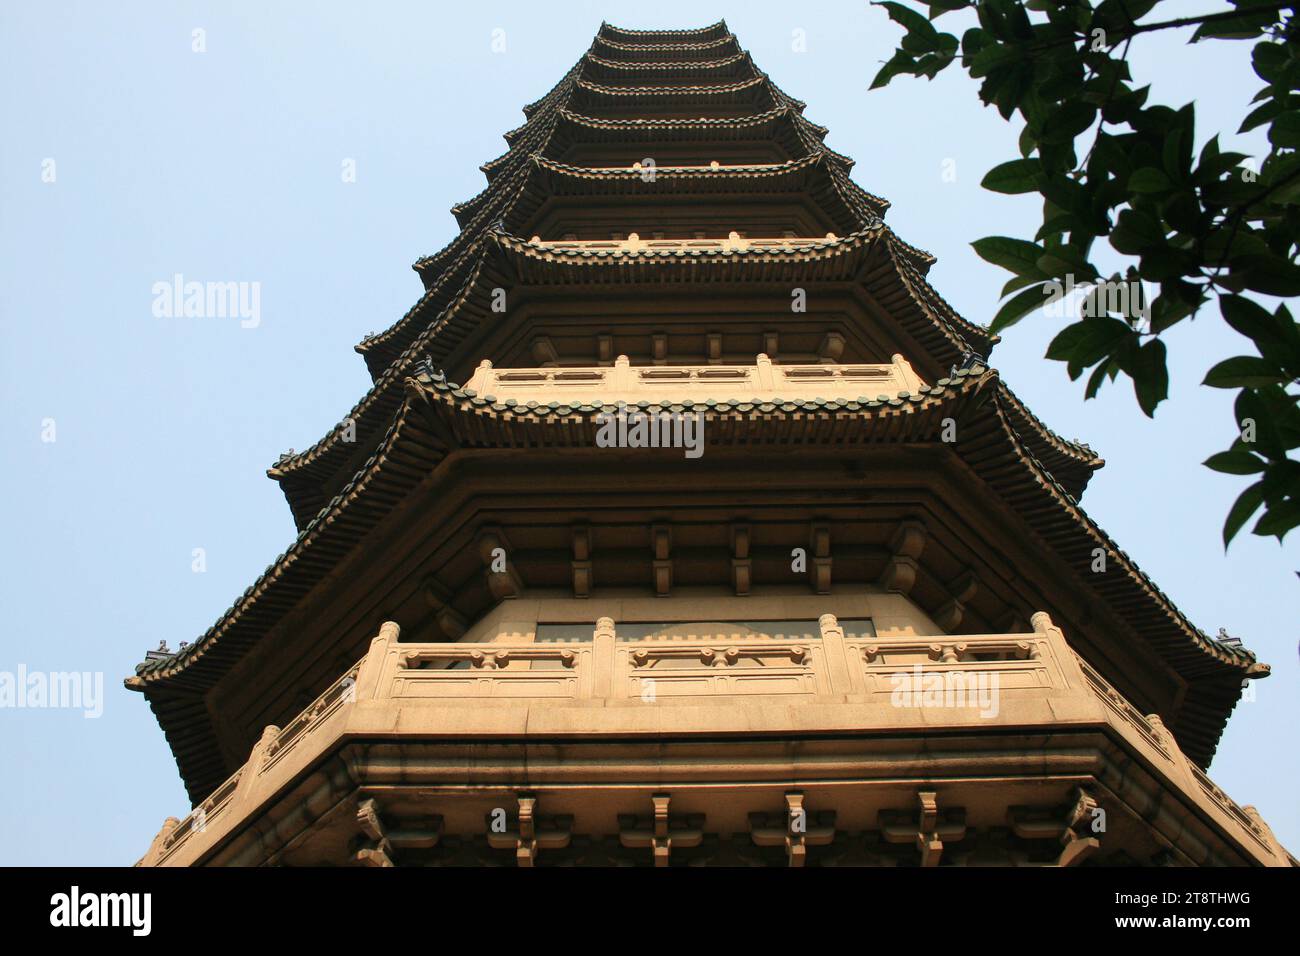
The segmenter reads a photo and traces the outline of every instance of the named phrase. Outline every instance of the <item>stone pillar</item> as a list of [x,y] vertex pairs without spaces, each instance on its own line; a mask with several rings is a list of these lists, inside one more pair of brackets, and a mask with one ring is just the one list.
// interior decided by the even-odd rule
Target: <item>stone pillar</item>
[[609,617],[600,617],[597,622],[593,637],[592,664],[593,669],[592,696],[598,699],[608,699],[613,696],[616,673],[616,637],[614,620]]
[[372,640],[370,649],[359,668],[356,684],[356,700],[371,700],[382,696],[387,692],[388,682],[397,666],[397,645],[400,628],[396,622],[388,621],[381,625],[378,635]]
[[822,659],[825,663],[827,688],[830,694],[845,695],[854,693],[856,689],[849,667],[848,653],[844,643],[844,633],[835,615],[827,613],[818,618],[822,642]]

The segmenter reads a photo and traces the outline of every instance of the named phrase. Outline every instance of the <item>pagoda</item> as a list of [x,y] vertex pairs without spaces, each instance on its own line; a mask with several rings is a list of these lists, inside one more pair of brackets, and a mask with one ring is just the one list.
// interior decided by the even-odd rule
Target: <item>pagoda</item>
[[406,316],[357,345],[374,384],[328,435],[272,466],[299,531],[292,544],[204,635],[175,654],[153,654],[125,683],[147,699],[175,756],[193,811],[164,823],[141,865],[867,865],[890,866],[1296,865],[1254,808],[1238,806],[1205,775],[1228,717],[1250,681],[1269,672],[1248,650],[1199,631],[1079,506],[1099,456],[1047,429],[987,364],[997,336],[960,316],[926,281],[934,258],[895,235],[884,221],[889,204],[850,179],[851,164],[719,23],[697,30],[635,31],[603,24],[587,52],[506,137],[506,152],[482,166],[488,187],[452,209],[461,231],[444,249],[414,263],[424,291]]

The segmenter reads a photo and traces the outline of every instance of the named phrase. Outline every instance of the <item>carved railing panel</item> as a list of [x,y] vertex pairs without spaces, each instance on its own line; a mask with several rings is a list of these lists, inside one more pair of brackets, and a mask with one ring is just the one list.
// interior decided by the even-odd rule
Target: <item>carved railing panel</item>
[[946,685],[958,685],[963,675],[995,687],[996,692],[1062,690],[1066,686],[1051,644],[1046,638],[1031,635],[964,635],[960,637],[924,637],[884,640],[875,637],[844,640],[853,673],[860,677],[866,694],[891,694],[906,680],[937,678]]
[[702,641],[642,641],[616,644],[618,687],[622,687],[622,696],[645,699],[684,697],[745,697],[753,695],[812,695],[830,693],[820,642],[789,642],[765,640],[729,643]]
[[330,686],[310,705],[275,736],[267,748],[259,773],[267,772],[317,727],[335,713],[345,704],[355,700],[356,679],[361,665],[359,661]]
[[581,698],[590,695],[591,686],[589,661],[593,645],[579,642],[550,642],[542,644],[432,644],[403,646],[395,670],[388,682],[387,696],[406,700],[435,699]]
[[217,822],[231,804],[246,767],[241,767],[224,782],[205,800],[192,810],[190,814],[180,821],[164,839],[162,845],[162,853],[156,864],[163,864],[186,846],[195,835],[205,832],[209,826]]
[[777,365],[765,355],[758,355],[753,365],[632,366],[626,356],[620,356],[610,366],[497,369],[484,359],[466,386],[477,394],[503,401],[573,404],[633,404],[642,400],[668,402],[715,400],[768,401],[821,398],[825,400],[871,398],[917,392],[925,386],[907,361],[899,354],[888,364],[855,364]]
[[1081,657],[1076,657],[1086,679],[1096,694],[1108,708],[1126,724],[1138,733],[1147,744],[1167,760],[1173,761],[1174,757],[1162,738],[1148,718],[1134,706]]
[[1192,773],[1203,793],[1250,833],[1263,848],[1270,849],[1269,842],[1264,830],[1259,821],[1234,801],[1220,788],[1198,767],[1190,765]]

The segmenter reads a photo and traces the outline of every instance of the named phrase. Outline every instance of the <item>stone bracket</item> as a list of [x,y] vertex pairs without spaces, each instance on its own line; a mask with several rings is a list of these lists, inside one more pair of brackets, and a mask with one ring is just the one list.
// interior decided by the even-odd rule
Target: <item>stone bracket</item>
[[673,575],[673,563],[671,555],[672,540],[671,527],[665,524],[657,524],[652,527],[653,581],[656,596],[665,597],[671,593]]
[[752,559],[750,555],[751,538],[749,525],[737,524],[732,526],[732,575],[734,591],[737,596],[745,596],[749,594],[752,586]]
[[430,577],[424,580],[424,594],[427,604],[435,611],[435,619],[443,633],[452,641],[457,641],[468,630],[469,624],[466,618],[451,606],[451,592],[434,578]]
[[936,791],[921,791],[917,793],[918,809],[912,812],[881,810],[879,816],[882,835],[889,843],[914,843],[920,854],[922,867],[933,867],[939,864],[945,842],[958,842],[966,835],[965,811],[961,809],[938,810]]
[[354,861],[364,866],[388,868],[394,866],[392,847],[386,836],[385,828],[378,812],[378,807],[375,799],[366,799],[359,804],[356,815],[356,822],[361,831],[361,835],[356,844],[353,855]]
[[830,526],[826,524],[817,524],[812,526],[810,533],[809,560],[809,568],[812,588],[816,594],[829,594],[831,589],[832,569],[831,542]]
[[947,585],[947,590],[951,597],[933,613],[933,620],[944,632],[951,633],[957,629],[964,618],[967,604],[978,591],[978,583],[973,573],[968,570]]
[[1063,846],[1055,864],[1062,867],[1076,865],[1089,857],[1100,848],[1100,840],[1094,836],[1091,828],[1098,802],[1093,794],[1081,787],[1074,789],[1074,801],[1066,808],[1035,808],[1023,806],[1008,807],[1007,818],[1012,831],[1020,839],[1035,840],[1056,840]]
[[394,867],[394,851],[401,849],[423,849],[435,847],[442,837],[443,819],[441,815],[433,815],[417,825],[392,826],[382,817],[378,802],[373,798],[367,798],[359,802],[355,818],[361,834],[354,842],[353,860],[363,866],[380,867]]
[[591,529],[585,525],[575,525],[572,530],[572,547],[573,559],[571,564],[574,597],[583,598],[589,597],[593,581],[593,567],[591,559]]
[[825,363],[837,363],[842,355],[846,344],[846,338],[842,333],[835,331],[828,331],[824,336],[818,348],[818,358]]
[[784,846],[790,867],[802,867],[806,864],[807,847],[828,845],[833,841],[835,834],[835,813],[831,811],[818,813],[814,822],[810,822],[810,816],[803,806],[803,791],[788,791],[785,795],[786,809],[783,820],[762,812],[750,814],[751,836],[756,846]]
[[909,594],[915,582],[919,568],[918,560],[924,549],[927,538],[927,531],[922,523],[914,519],[910,519],[901,523],[892,538],[889,546],[890,556],[879,582],[884,589],[903,594]]
[[551,339],[546,336],[538,336],[531,342],[531,356],[538,367],[552,367],[558,364],[559,360],[558,353]]
[[668,867],[672,848],[692,848],[700,845],[704,835],[703,829],[704,815],[695,815],[672,817],[669,813],[670,795],[665,793],[652,795],[653,817],[649,821],[629,816],[619,816],[620,828],[619,838],[622,846],[630,849],[651,848],[655,867]]
[[534,867],[538,853],[544,849],[557,849],[567,847],[572,839],[572,827],[573,819],[571,815],[561,815],[553,817],[542,817],[536,814],[537,798],[530,794],[518,794],[517,801],[516,829],[496,833],[492,828],[492,815],[488,814],[488,844],[495,849],[514,849],[517,865],[523,867]]
[[[478,550],[486,571],[487,586],[494,599],[498,601],[516,597],[523,591],[524,585],[511,557],[511,549],[502,529],[494,527],[485,527],[480,532],[478,540]],[[494,570],[493,565],[499,557],[494,553],[499,549],[505,554],[505,570]]]

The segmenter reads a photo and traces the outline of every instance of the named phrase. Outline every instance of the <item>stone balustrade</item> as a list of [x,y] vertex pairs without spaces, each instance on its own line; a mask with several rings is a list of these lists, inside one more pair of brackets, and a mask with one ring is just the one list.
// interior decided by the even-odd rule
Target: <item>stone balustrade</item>
[[717,251],[731,252],[764,251],[785,252],[802,251],[824,247],[839,241],[835,233],[828,233],[823,237],[764,237],[746,238],[733,231],[725,238],[710,238],[642,239],[638,233],[630,233],[626,239],[594,240],[543,240],[537,235],[530,237],[529,245],[539,249],[588,253],[613,253]]
[[1074,653],[1046,613],[1039,612],[1028,634],[848,637],[834,615],[822,614],[815,633],[798,639],[709,640],[675,639],[623,640],[610,617],[598,620],[590,640],[531,643],[401,643],[397,624],[385,623],[364,658],[283,729],[268,726],[245,764],[182,822],[169,818],[140,865],[192,864],[256,816],[262,806],[345,740],[460,739],[519,737],[589,739],[603,735],[625,739],[750,734],[838,734],[870,732],[1054,732],[1108,728],[1175,791],[1261,863],[1286,866],[1289,857],[1251,808],[1242,809],[1185,758],[1158,716],[1143,714]]
[[605,404],[648,402],[771,401],[817,398],[872,399],[904,393],[915,394],[926,387],[902,355],[894,355],[890,364],[853,364],[777,365],[761,353],[753,365],[631,366],[627,356],[619,356],[612,366],[495,369],[489,360],[483,360],[465,387],[501,402],[537,405],[582,403]]

